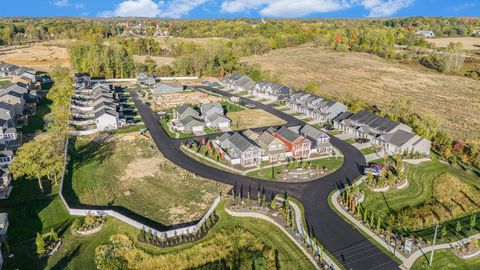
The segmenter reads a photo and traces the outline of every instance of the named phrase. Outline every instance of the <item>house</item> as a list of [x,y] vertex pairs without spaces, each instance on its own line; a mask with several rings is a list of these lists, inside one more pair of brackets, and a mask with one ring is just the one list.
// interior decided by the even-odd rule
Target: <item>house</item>
[[171,121],[170,124],[171,125],[173,130],[185,133],[190,133],[203,132],[205,128],[205,124],[202,119],[189,115],[177,121]]
[[174,110],[174,117],[176,120],[180,120],[185,118],[189,116],[196,118],[200,118],[200,116],[199,112],[192,108],[188,105],[186,104],[182,104]]
[[15,126],[16,121],[16,117],[15,108],[14,106],[8,103],[1,101],[0,102],[0,119],[5,120],[7,123],[7,125],[12,127]]
[[222,114],[217,113],[213,113],[204,118],[205,123],[207,127],[217,130],[218,129],[228,129],[231,125],[231,120]]
[[151,86],[155,84],[156,82],[155,77],[151,76],[144,72],[140,72],[136,74],[136,82],[138,85],[145,86]]
[[311,145],[311,151],[321,155],[330,155],[332,152],[333,148],[330,142],[330,138],[327,134],[320,130],[310,125],[304,125],[299,131],[300,135],[310,140],[312,144]]
[[431,142],[413,133],[408,132],[403,130],[396,130],[394,133],[385,134],[380,137],[381,145],[387,152],[394,153],[414,152],[428,155],[430,152]]
[[239,92],[244,91],[250,91],[252,87],[256,84],[255,83],[250,77],[243,75],[244,76],[240,76],[232,81],[232,88],[237,91]]
[[247,138],[253,141],[256,141],[258,138],[260,134],[250,129],[248,129],[242,132],[242,134]]
[[234,84],[234,80],[235,81],[241,77],[243,75],[241,75],[237,73],[233,73],[229,75],[223,77],[219,82],[220,85],[226,88],[233,88]]
[[13,159],[13,151],[8,149],[7,148],[5,144],[0,143],[0,168],[1,166],[5,167],[11,164],[11,163]]
[[184,85],[177,82],[171,82],[165,83],[161,82],[157,84],[151,89],[152,94],[155,95],[169,94],[176,93],[180,93],[184,91],[185,89]]
[[262,156],[266,156],[270,162],[283,161],[286,157],[286,153],[285,146],[282,141],[277,138],[267,131],[265,131],[257,137],[257,144],[261,147],[262,151]]
[[409,151],[409,152],[413,151],[425,154],[429,154],[431,145],[431,142],[413,133],[412,128],[402,123],[390,120],[365,111],[361,111],[357,113],[343,113],[334,119],[334,127],[347,133],[351,134],[356,138],[365,138],[371,140],[372,144],[377,144],[390,153]]
[[313,94],[301,92],[297,92],[288,99],[287,104],[291,110],[296,112],[301,113],[315,120],[318,120],[323,123],[330,121],[339,115],[347,110],[347,106],[339,102],[332,100],[327,99]]
[[4,92],[0,90],[0,102],[8,103],[9,104],[13,106],[15,114],[15,116],[22,116],[24,115],[25,105],[26,104],[24,96],[27,95],[26,91],[23,95],[20,89],[15,90],[17,91],[12,90],[8,90]]
[[76,74],[75,75],[74,82],[74,86],[77,88],[87,88],[91,87],[91,78],[89,73],[78,73]]
[[11,175],[10,171],[6,168],[0,168],[0,191],[3,191],[9,188],[11,183],[12,178]]
[[223,107],[220,103],[216,102],[213,102],[209,103],[205,103],[201,105],[200,106],[200,111],[203,118],[205,118],[211,115],[216,114],[224,115],[224,111]]
[[239,159],[239,164],[243,167],[259,166],[262,160],[261,153],[262,149],[250,140],[246,138],[238,132],[237,132],[227,138],[223,140],[222,146],[226,149],[229,156],[232,160]]
[[287,156],[291,156],[295,158],[306,158],[310,156],[311,150],[311,141],[307,139],[299,134],[291,130],[286,127],[282,127],[276,132],[271,134],[280,140],[285,146]]
[[433,32],[434,31],[428,30],[420,30],[415,32],[416,35],[421,36],[425,38],[433,38],[435,36]]
[[98,131],[109,131],[118,129],[119,125],[119,121],[118,114],[117,112],[108,108],[103,108],[95,112],[95,120],[96,126]]
[[275,101],[281,100],[285,100],[289,98],[291,92],[291,88],[285,85],[276,83],[272,83],[263,81],[257,83],[251,88],[250,93],[251,95],[270,100]]

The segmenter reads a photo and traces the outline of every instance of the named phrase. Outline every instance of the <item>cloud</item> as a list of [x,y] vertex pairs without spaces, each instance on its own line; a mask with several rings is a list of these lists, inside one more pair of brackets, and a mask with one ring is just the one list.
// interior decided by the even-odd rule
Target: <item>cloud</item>
[[409,6],[413,4],[414,0],[362,0],[362,6],[370,12],[368,17],[387,17],[391,16],[396,13],[400,10]]
[[295,0],[227,0],[221,3],[221,11],[228,13],[236,13],[254,11],[258,11],[262,16],[271,17],[299,17],[317,13],[325,13],[347,9],[358,6],[361,6],[369,11],[369,17],[391,16],[403,8],[407,7],[412,4],[415,0]]
[[67,7],[71,5],[72,4],[68,1],[70,0],[58,0],[51,3],[51,4],[58,7]]
[[105,11],[100,13],[99,16],[106,17],[156,17],[179,18],[187,14],[192,10],[205,3],[208,0],[173,0],[168,2],[164,1],[156,2],[152,0],[125,0],[117,5],[113,11]]
[[84,7],[84,4],[80,3],[77,3],[73,6],[77,9],[84,9],[85,5]]

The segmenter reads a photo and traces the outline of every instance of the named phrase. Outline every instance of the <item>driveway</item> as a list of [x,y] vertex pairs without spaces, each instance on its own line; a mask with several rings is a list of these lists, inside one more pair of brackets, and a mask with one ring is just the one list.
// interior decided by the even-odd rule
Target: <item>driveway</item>
[[[300,183],[287,183],[262,180],[232,173],[209,166],[191,158],[182,152],[179,148],[181,140],[171,139],[161,126],[155,114],[140,100],[138,95],[135,91],[130,89],[129,91],[134,99],[137,108],[157,147],[165,157],[177,165],[206,178],[232,185],[236,192],[246,197],[249,191],[252,198],[256,199],[257,190],[264,190],[267,197],[271,199],[277,194],[289,194],[299,199],[304,204],[305,216],[309,230],[325,247],[336,259],[348,269],[399,269],[397,264],[367,239],[351,225],[346,222],[331,209],[328,204],[328,198],[330,193],[338,188],[351,183],[361,174],[362,167],[366,165],[365,157],[354,147],[342,140],[331,136],[331,143],[344,154],[344,162],[341,168],[326,176],[310,182]],[[259,108],[285,120],[289,126],[304,124],[304,122],[272,107],[252,100],[246,101],[254,104]],[[233,95],[210,87],[200,86],[196,90],[208,90],[228,97]]]

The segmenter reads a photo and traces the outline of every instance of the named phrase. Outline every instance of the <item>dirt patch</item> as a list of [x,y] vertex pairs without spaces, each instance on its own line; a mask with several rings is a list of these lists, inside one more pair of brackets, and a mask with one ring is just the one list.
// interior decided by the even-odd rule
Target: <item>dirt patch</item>
[[17,47],[18,46],[8,46],[0,48],[0,60],[8,63],[32,68],[39,71],[50,71],[52,66],[57,65],[68,67],[72,66],[71,65],[66,46],[62,43],[38,43],[33,45]]
[[463,44],[463,48],[466,50],[479,50],[480,48],[480,38],[476,37],[453,37],[449,38],[442,38],[428,39],[427,41],[431,43],[435,44],[436,47],[447,47],[451,42],[455,43],[459,42]]
[[159,172],[159,168],[162,162],[156,157],[151,157],[153,158],[137,159],[131,162],[126,166],[123,174],[120,179],[123,185],[129,186],[134,181],[142,178],[150,176],[155,176]]
[[440,127],[455,138],[462,138],[472,142],[480,142],[480,118],[477,114],[480,109],[480,81],[458,76],[446,75],[428,71],[422,68],[411,67],[388,61],[379,57],[363,53],[341,53],[321,48],[299,47],[272,51],[269,55],[242,58],[242,62],[250,64],[259,64],[263,69],[272,71],[280,77],[282,82],[297,89],[303,89],[307,82],[315,81],[320,83],[319,95],[326,94],[333,97],[354,97],[371,104],[375,104],[381,108],[401,98],[411,98],[414,102],[412,108],[423,117],[435,119]]
[[263,110],[259,109],[246,109],[241,111],[235,112],[231,112],[227,113],[227,117],[232,120],[231,128],[236,130],[240,129],[253,128],[259,127],[280,125],[285,124],[285,121]]

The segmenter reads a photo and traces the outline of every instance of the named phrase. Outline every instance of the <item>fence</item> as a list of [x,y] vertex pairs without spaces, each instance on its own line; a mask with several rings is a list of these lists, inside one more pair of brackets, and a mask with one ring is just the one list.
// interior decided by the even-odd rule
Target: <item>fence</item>
[[135,220],[117,212],[113,210],[82,209],[75,208],[71,208],[66,200],[63,195],[63,186],[66,170],[68,150],[68,145],[69,141],[67,138],[65,146],[64,159],[64,163],[60,185],[60,190],[59,194],[62,201],[70,215],[77,216],[96,215],[105,216],[105,215],[114,217],[136,228],[145,230],[146,231],[150,231],[158,236],[165,235],[170,238],[171,237],[193,233],[199,230],[206,221],[210,216],[221,201],[221,197],[219,196],[217,197],[210,208],[207,212],[196,224],[182,227],[176,229],[161,231],[153,228]]
[[[121,78],[119,79],[95,79],[90,81],[93,83],[111,83],[130,82],[135,82],[138,80],[135,78]],[[157,77],[154,79],[158,80],[163,81],[184,80],[196,80],[199,78],[195,76],[191,76],[193,77]]]

